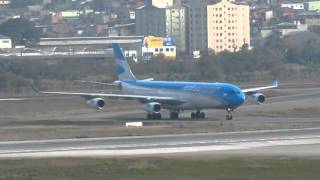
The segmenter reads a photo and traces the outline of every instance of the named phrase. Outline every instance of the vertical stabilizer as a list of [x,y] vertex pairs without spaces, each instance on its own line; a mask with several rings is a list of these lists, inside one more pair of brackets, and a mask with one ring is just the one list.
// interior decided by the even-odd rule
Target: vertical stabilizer
[[113,43],[112,45],[115,59],[116,61],[116,71],[118,75],[118,79],[121,81],[128,80],[136,80],[135,76],[134,76],[126,59],[124,55],[124,53],[119,44],[117,44]]

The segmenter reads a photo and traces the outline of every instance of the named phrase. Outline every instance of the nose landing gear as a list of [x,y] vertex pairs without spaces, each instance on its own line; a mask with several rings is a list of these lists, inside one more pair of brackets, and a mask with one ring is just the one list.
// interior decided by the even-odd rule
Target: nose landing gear
[[232,114],[230,113],[234,110],[233,109],[227,108],[226,111],[227,111],[226,120],[232,120],[233,118]]

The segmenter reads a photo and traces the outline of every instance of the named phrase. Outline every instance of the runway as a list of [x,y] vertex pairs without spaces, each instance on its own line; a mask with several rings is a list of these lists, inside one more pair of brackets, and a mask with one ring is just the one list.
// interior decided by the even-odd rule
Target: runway
[[0,158],[23,158],[46,157],[94,157],[101,156],[110,157],[133,156],[144,156],[168,154],[195,153],[221,153],[232,152],[232,154],[245,151],[249,153],[258,150],[263,153],[263,149],[270,149],[266,152],[271,153],[282,148],[285,154],[298,153],[308,146],[308,154],[319,155],[320,139],[320,128],[309,128],[305,129],[296,129],[274,130],[218,133],[205,133],[191,134],[169,135],[142,136],[126,137],[89,138],[85,139],[62,139],[34,141],[12,141],[0,142]]

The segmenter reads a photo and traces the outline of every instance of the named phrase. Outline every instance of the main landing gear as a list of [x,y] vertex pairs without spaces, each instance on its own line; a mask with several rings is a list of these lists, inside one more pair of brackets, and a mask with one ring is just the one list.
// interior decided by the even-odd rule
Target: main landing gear
[[199,110],[195,111],[197,112],[192,112],[191,115],[191,119],[205,119],[206,116],[204,112],[202,112]]
[[161,113],[151,113],[153,114],[148,114],[147,117],[148,120],[161,120],[162,118],[162,117]]
[[177,111],[171,111],[170,114],[170,119],[175,120],[179,119],[179,113],[181,112]]
[[233,117],[231,113],[233,110],[229,108],[225,110],[227,110],[226,120],[232,120],[233,118]]

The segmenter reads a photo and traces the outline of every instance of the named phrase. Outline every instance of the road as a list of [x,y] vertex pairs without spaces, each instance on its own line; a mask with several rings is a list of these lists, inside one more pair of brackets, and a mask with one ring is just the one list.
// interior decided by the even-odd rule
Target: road
[[230,152],[235,155],[238,152],[246,152],[248,153],[257,151],[272,155],[274,151],[276,156],[278,150],[282,148],[281,152],[285,154],[295,153],[305,152],[304,148],[309,147],[307,154],[316,156],[320,156],[320,128],[309,128],[305,129],[266,130],[260,131],[233,132],[219,133],[205,133],[191,134],[169,135],[142,136],[124,137],[91,138],[83,139],[62,139],[34,141],[10,141],[0,142],[0,158],[17,158],[50,157],[88,157],[104,156],[108,157],[135,156],[141,156],[184,153],[214,153],[216,154]]

